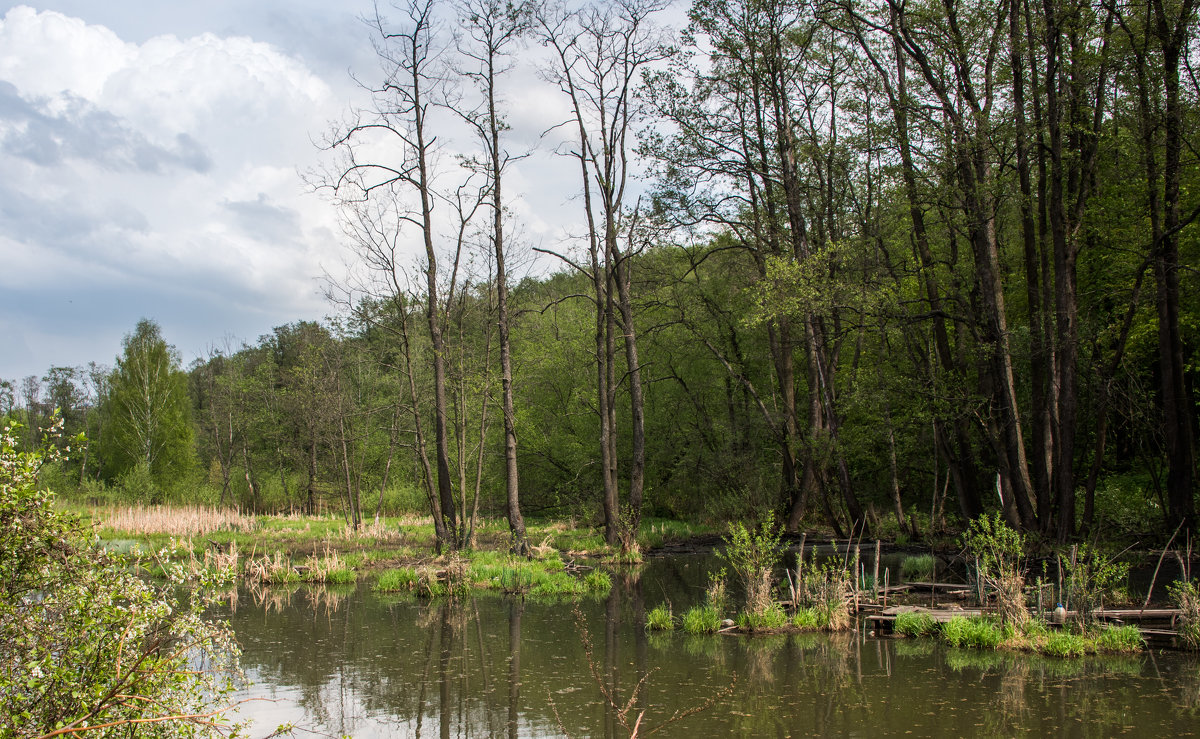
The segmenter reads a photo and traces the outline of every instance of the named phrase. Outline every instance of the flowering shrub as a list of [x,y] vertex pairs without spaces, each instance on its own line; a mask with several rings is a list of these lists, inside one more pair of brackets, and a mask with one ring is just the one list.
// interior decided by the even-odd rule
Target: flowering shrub
[[38,471],[61,458],[48,438],[41,451],[19,452],[13,426],[0,431],[0,737],[96,736],[191,737],[234,734],[237,729],[222,718],[237,665],[237,648],[227,624],[202,617],[216,583],[211,575],[197,587],[181,588],[188,574],[162,556],[167,583],[154,585],[138,577],[128,558],[102,551],[77,519],[54,509],[53,494],[38,483]]

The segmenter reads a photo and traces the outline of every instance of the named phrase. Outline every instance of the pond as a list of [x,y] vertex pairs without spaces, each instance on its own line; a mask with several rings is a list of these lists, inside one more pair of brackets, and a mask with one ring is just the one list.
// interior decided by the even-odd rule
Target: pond
[[[243,705],[240,716],[253,720],[252,736],[264,736],[286,721],[301,727],[295,736],[412,737],[624,737],[643,712],[640,736],[664,724],[655,737],[913,736],[1194,736],[1200,728],[1200,657],[1162,651],[1133,657],[1066,660],[954,649],[926,640],[875,639],[859,632],[840,635],[690,636],[680,633],[645,633],[644,612],[669,599],[678,615],[703,593],[705,562],[691,557],[652,558],[636,575],[616,575],[611,595],[574,604],[480,595],[452,603],[376,594],[365,584],[350,589],[304,588],[241,591],[227,612],[243,648],[243,665],[251,682],[238,697],[255,699]],[[710,703],[706,710],[669,720]],[[639,683],[644,687],[622,713]]]

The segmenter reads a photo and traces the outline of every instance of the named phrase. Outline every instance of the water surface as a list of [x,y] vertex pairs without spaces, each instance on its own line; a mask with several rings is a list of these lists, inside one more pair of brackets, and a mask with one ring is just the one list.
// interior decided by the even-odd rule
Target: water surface
[[[285,721],[303,728],[297,736],[412,737],[623,737],[641,714],[641,736],[665,723],[654,737],[909,736],[1195,736],[1200,725],[1200,658],[1177,653],[1149,653],[1135,657],[1065,660],[949,648],[926,640],[873,639],[862,634],[691,637],[682,633],[646,634],[644,611],[668,599],[679,614],[702,594],[703,563],[683,557],[650,561],[639,573],[619,576],[609,597],[574,604],[483,595],[453,603],[374,594],[366,585],[347,589],[292,588],[240,593],[228,614],[244,650],[243,664],[251,682],[241,697],[255,698],[241,712],[254,721],[253,736],[263,736]],[[672,716],[715,700],[707,709],[668,723]],[[632,704],[629,696],[638,684],[644,686]]]

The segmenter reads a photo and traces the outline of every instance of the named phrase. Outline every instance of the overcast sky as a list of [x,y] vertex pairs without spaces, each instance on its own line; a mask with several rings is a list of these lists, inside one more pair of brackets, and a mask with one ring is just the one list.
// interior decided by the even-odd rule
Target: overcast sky
[[[323,156],[313,143],[363,97],[348,72],[370,80],[378,69],[361,16],[373,8],[367,0],[208,0],[204,3],[121,0],[49,0],[30,4],[0,3],[0,374],[0,380],[44,374],[49,367],[114,362],[123,338],[143,316],[160,322],[165,338],[180,350],[185,364],[229,337],[251,343],[274,326],[301,319],[319,319],[334,310],[322,297],[322,274],[340,274],[349,256],[332,206],[306,189],[298,173],[319,165]],[[553,243],[574,219],[575,168],[543,151],[520,164],[505,185],[526,242]],[[523,68],[510,101],[514,135],[529,141],[563,115],[562,103]]]

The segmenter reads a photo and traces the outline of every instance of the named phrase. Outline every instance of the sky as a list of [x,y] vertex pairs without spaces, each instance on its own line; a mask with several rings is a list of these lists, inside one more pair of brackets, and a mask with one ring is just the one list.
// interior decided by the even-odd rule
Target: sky
[[[141,0],[49,0],[27,4],[0,3],[0,380],[43,374],[52,366],[112,364],[139,318],[155,319],[186,364],[214,348],[254,341],[277,325],[299,320],[318,320],[336,310],[323,296],[326,276],[341,281],[356,266],[333,205],[306,185],[302,175],[330,162],[315,143],[368,98],[352,77],[374,81],[379,69],[362,16],[373,11],[370,0],[208,0],[202,3]],[[535,152],[515,165],[505,185],[523,244],[554,247],[572,230],[580,204],[572,197],[577,173],[540,134],[565,117],[565,102],[537,81],[532,65],[521,65],[511,74],[510,117],[513,140]]]

